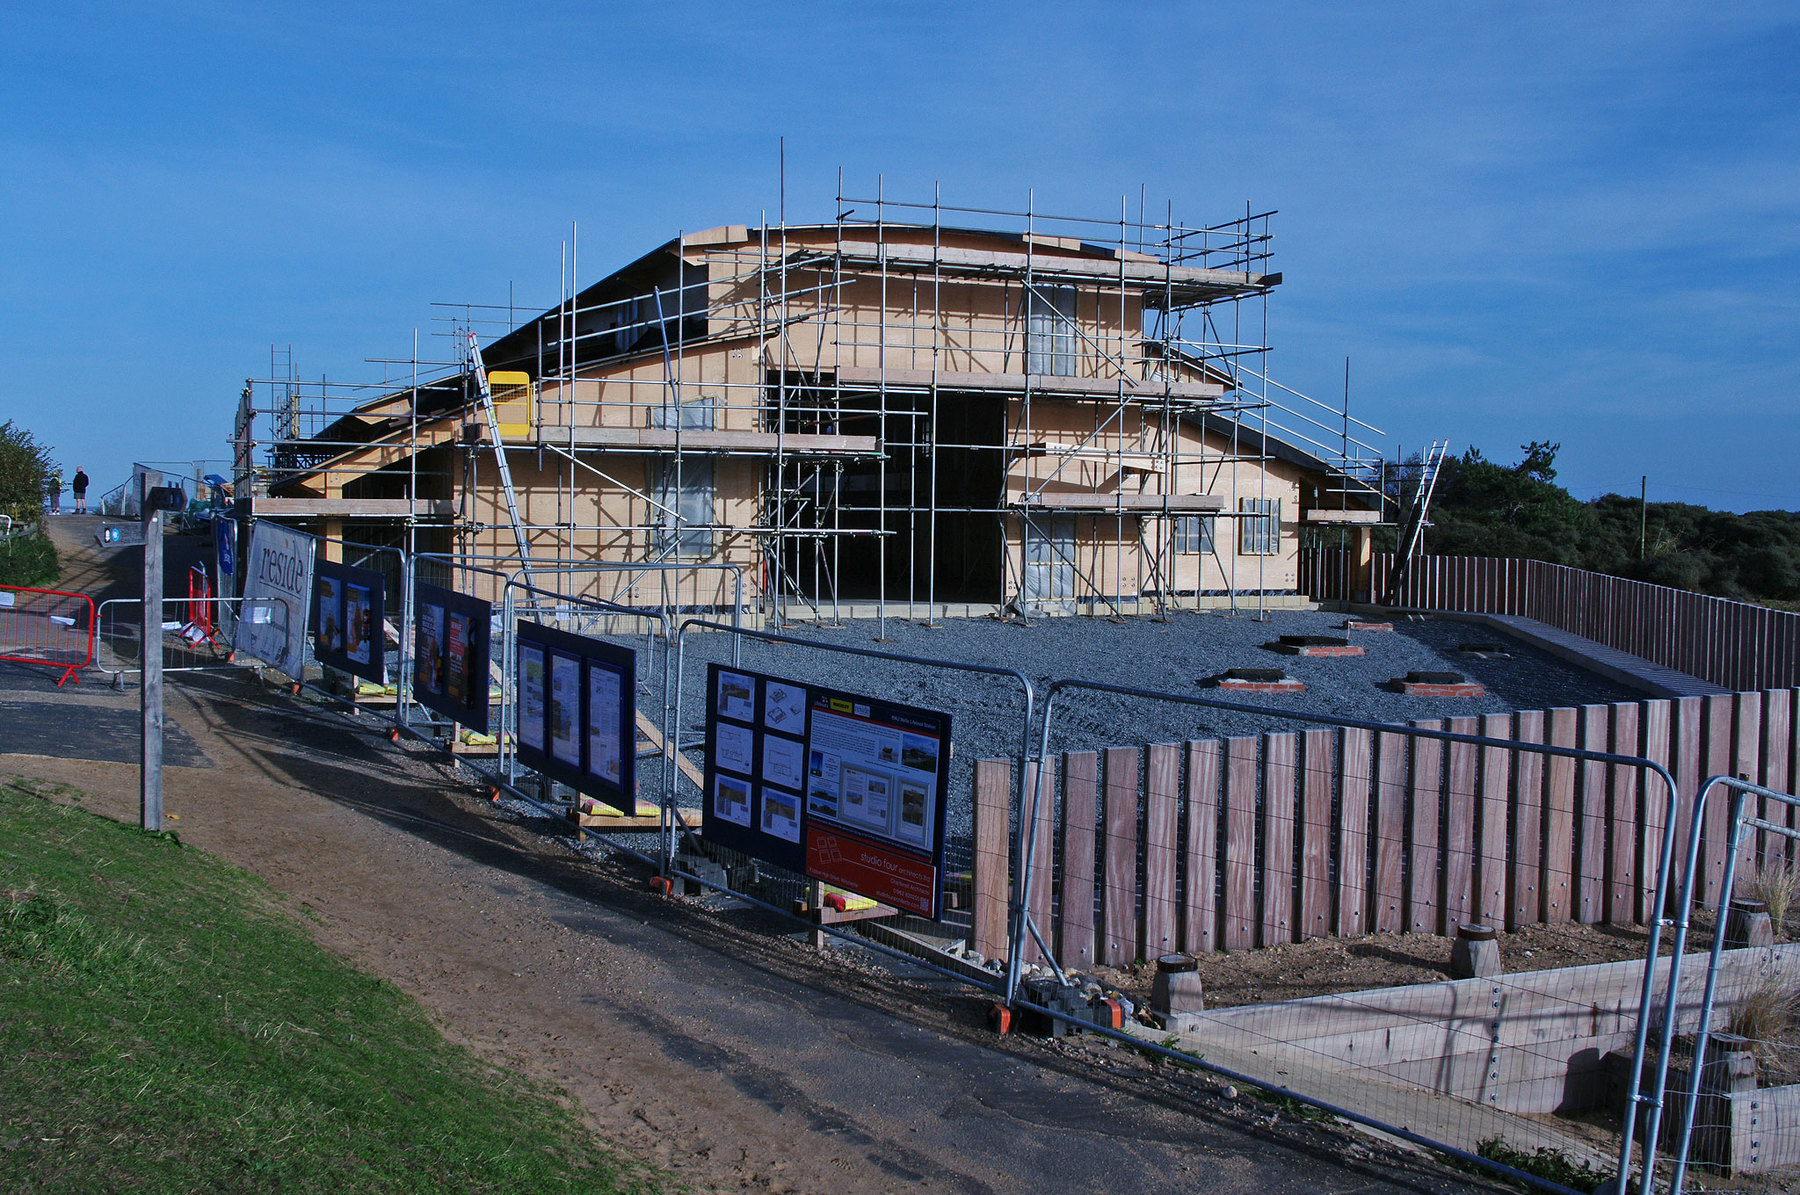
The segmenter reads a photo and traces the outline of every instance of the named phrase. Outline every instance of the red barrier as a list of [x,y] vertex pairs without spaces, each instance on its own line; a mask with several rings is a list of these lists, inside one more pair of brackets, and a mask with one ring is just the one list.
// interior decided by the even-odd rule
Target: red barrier
[[94,662],[95,607],[90,597],[75,593],[0,585],[0,660],[41,665],[63,670],[57,687],[72,678],[79,684],[78,670]]

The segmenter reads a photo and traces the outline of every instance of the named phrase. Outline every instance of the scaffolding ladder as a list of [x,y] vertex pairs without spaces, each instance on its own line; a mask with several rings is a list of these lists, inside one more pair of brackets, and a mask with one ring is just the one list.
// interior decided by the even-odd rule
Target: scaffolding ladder
[[471,368],[481,405],[494,446],[503,493],[516,543],[522,570],[527,585],[536,587],[531,568],[531,554],[528,539],[519,508],[489,383],[476,332],[471,327],[466,334],[466,345]]
[[1428,524],[1428,513],[1440,467],[1448,448],[1448,440],[1434,440],[1421,459],[1421,466],[1410,509],[1405,514],[1396,539],[1395,559],[1388,580],[1382,604],[1392,606],[1396,603],[1413,557],[1417,555],[1424,527]]

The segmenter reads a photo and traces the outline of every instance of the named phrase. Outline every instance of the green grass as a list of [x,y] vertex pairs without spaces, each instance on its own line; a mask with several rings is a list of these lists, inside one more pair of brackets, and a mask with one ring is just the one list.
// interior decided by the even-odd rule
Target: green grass
[[261,882],[196,849],[46,800],[31,781],[0,781],[0,1191],[587,1192],[666,1189],[671,1183],[600,1146],[566,1107],[443,1040],[409,997],[323,952]]

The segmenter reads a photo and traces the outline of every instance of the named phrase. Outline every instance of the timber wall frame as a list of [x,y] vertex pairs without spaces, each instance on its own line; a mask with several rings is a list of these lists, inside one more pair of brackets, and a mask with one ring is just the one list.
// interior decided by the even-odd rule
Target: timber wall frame
[[[521,485],[521,518],[534,555],[569,565],[592,559],[668,562],[672,543],[712,543],[702,561],[746,567],[773,611],[876,601],[928,619],[948,602],[1005,603],[1030,594],[1033,567],[1057,572],[1051,595],[1069,608],[1114,613],[1199,602],[1200,595],[1294,593],[1298,526],[1307,505],[1373,501],[1380,454],[1362,441],[1376,430],[1269,380],[1266,372],[1271,212],[1197,228],[1122,210],[1117,220],[902,203],[842,194],[831,223],[731,226],[680,237],[591,287],[577,288],[571,247],[557,307],[521,324],[514,308],[446,307],[448,323],[502,331],[484,351],[490,369],[529,374],[531,390],[501,417],[503,447],[469,414],[470,384],[461,362],[393,359],[413,380],[370,387],[300,382],[290,356],[274,355],[266,384],[249,383],[237,423],[239,494],[321,502],[319,519],[383,519],[414,532],[436,528],[467,559],[503,558],[514,550],[486,455],[505,450]],[[1238,524],[1268,499],[1281,502],[1277,551],[1239,553]],[[1213,519],[1212,552],[1178,551],[1175,519]],[[702,470],[714,488],[710,519],[668,498]],[[1043,547],[1051,520],[1077,518],[1078,548]],[[992,403],[992,432],[959,421],[957,410]],[[994,557],[955,571],[971,540]]]

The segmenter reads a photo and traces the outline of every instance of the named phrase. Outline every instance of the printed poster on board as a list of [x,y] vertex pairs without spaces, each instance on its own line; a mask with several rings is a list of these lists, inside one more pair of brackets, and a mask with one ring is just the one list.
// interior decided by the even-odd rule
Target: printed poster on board
[[303,672],[313,595],[313,569],[316,544],[315,537],[263,520],[255,525],[246,562],[244,597],[235,648],[260,659],[297,680]]
[[941,916],[950,719],[944,713],[714,664],[709,666],[703,837],[710,841],[924,917]]
[[636,654],[631,649],[524,619],[517,623],[518,762],[627,813],[636,812]]
[[488,732],[490,709],[489,652],[491,607],[488,602],[423,582],[415,583],[413,699],[465,727],[484,733]]

